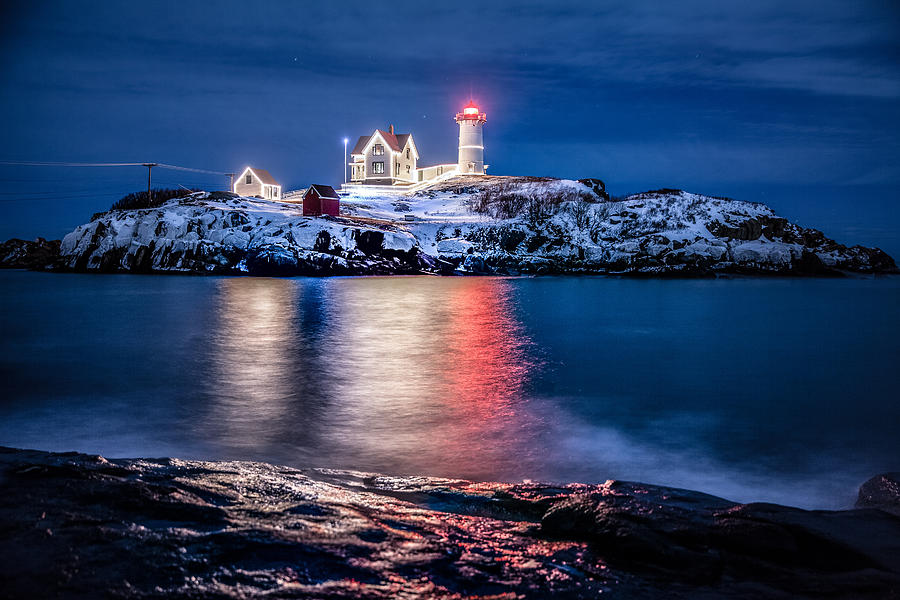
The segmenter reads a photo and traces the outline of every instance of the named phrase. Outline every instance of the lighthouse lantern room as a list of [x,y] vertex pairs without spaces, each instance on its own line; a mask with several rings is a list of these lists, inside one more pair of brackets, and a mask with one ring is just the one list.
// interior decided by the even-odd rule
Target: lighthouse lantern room
[[463,112],[456,114],[455,120],[459,125],[459,139],[458,172],[462,174],[485,174],[483,135],[482,128],[486,120],[486,114],[481,112],[473,100],[470,103],[463,108]]

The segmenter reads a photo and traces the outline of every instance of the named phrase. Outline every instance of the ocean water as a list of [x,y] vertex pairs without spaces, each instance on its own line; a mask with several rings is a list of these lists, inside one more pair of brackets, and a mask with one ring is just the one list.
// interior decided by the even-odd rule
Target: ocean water
[[0,378],[0,445],[97,453],[112,457],[160,457],[257,460],[291,465],[506,481],[595,482],[616,478],[697,489],[738,501],[770,501],[818,509],[852,506],[858,484],[876,473],[900,469],[900,278],[663,280],[600,278],[444,278],[430,277],[287,279],[52,274],[0,271]]

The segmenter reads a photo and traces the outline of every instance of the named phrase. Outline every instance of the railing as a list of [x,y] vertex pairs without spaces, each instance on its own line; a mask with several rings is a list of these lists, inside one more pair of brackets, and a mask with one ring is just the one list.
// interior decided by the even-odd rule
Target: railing
[[477,121],[486,122],[486,113],[471,114],[461,113],[457,113],[455,118],[457,122],[461,120],[473,120]]

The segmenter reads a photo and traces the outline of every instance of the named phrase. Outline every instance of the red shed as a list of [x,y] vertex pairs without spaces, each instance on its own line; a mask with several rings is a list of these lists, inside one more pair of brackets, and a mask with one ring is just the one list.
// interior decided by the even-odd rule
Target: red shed
[[338,216],[340,211],[340,198],[336,191],[330,186],[326,185],[312,184],[303,197],[303,216],[317,216],[324,215]]

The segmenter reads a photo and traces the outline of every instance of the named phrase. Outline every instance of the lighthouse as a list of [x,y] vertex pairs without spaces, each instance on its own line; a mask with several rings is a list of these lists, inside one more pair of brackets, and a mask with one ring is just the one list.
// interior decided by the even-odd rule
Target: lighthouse
[[483,125],[486,121],[486,113],[481,113],[473,100],[470,103],[464,107],[462,112],[456,114],[455,119],[459,126],[459,139],[458,172],[462,174],[485,174],[484,160]]

